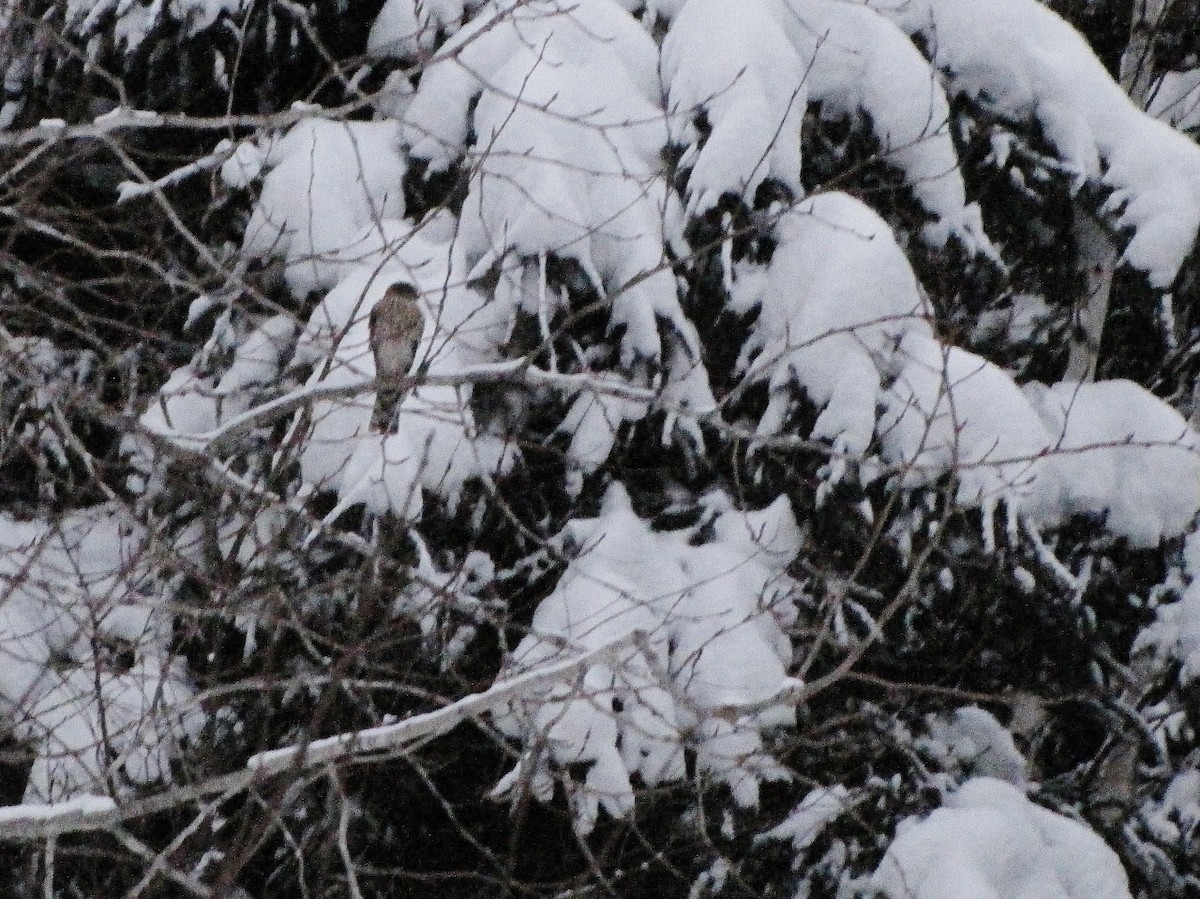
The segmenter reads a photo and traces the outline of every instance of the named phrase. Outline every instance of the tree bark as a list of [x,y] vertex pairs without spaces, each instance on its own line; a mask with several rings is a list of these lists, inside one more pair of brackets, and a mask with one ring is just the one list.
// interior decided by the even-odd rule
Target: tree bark
[[[1077,206],[1073,215],[1072,230],[1079,256],[1079,265],[1085,281],[1083,294],[1077,299],[1069,341],[1069,353],[1065,380],[1092,381],[1095,376],[1103,330],[1110,304],[1113,277],[1118,257],[1118,247],[1092,212]],[[1145,109],[1151,96],[1154,74],[1153,39],[1173,0],[1134,0],[1129,36],[1120,64],[1119,83],[1139,109]]]

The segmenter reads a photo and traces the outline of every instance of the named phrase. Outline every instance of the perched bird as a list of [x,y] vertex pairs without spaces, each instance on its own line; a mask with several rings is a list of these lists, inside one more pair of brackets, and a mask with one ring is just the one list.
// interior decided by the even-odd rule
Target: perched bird
[[369,318],[370,343],[376,365],[376,377],[386,384],[391,381],[394,386],[381,386],[378,390],[372,420],[372,427],[377,430],[387,430],[404,391],[399,382],[408,374],[417,350],[424,326],[424,318],[416,288],[408,283],[398,282],[388,287],[383,296],[371,310]]

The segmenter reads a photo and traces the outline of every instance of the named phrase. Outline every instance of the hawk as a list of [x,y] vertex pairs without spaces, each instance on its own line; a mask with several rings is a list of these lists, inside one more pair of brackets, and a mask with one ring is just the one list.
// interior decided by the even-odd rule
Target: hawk
[[[377,430],[389,429],[397,406],[404,392],[399,382],[407,376],[415,356],[424,327],[424,316],[420,306],[418,290],[411,284],[399,282],[388,287],[383,296],[371,310],[369,318],[370,343],[375,362],[376,376],[385,385],[378,388],[371,426]],[[394,386],[386,386],[388,381]]]

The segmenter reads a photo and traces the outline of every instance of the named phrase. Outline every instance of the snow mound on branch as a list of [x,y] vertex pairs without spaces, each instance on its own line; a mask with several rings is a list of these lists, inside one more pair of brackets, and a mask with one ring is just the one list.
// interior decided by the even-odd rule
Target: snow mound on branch
[[[667,137],[660,110],[642,98],[611,55],[597,49],[587,63],[547,60],[526,50],[496,73],[494,86],[481,95],[474,117],[475,130],[487,151],[472,175],[455,250],[463,280],[478,277],[494,264],[513,257],[529,260],[548,253],[578,262],[600,294],[611,298],[613,325],[626,324],[622,355],[626,365],[636,357],[657,359],[661,350],[655,317],[670,319],[682,333],[687,327],[678,304],[675,281],[667,267],[664,244],[679,243],[680,213],[661,171],[659,152]],[[519,294],[520,266],[505,277],[509,294]]]
[[[443,308],[443,325],[463,358],[485,362],[501,358],[521,312],[535,318],[548,345],[556,317],[568,310],[567,300],[547,284],[547,259],[551,256],[576,263],[609,313],[610,329],[621,329],[618,362],[625,372],[597,371],[596,383],[650,387],[670,405],[670,427],[699,444],[694,416],[715,408],[696,329],[683,313],[665,245],[683,252],[681,207],[662,172],[661,149],[668,139],[662,111],[629,74],[628,60],[602,34],[641,26],[606,2],[582,6],[606,30],[589,36],[571,31],[590,23],[559,12],[533,20],[534,35],[554,24],[544,43],[522,43],[495,67],[473,113],[472,126],[484,153],[472,171],[453,250],[451,284],[470,284],[498,269],[498,282],[489,296],[468,288],[448,291]],[[642,419],[650,409],[645,399],[629,401],[608,390],[578,391],[560,430],[572,435],[573,485],[608,459],[621,424]],[[656,60],[652,41],[645,54]]]
[[354,385],[369,382],[375,375],[374,359],[370,349],[368,317],[371,309],[382,297],[390,283],[365,271],[346,278],[331,291],[313,312],[297,346],[294,365],[313,364],[313,369],[304,387],[311,389],[345,387],[349,395],[313,401],[309,408],[297,416],[294,427],[305,428],[299,456],[302,481],[319,489],[338,489],[344,472],[357,447],[357,440],[368,432],[376,395],[365,388],[354,392]]
[[981,357],[920,334],[908,334],[896,354],[900,373],[885,395],[885,410],[878,425],[884,459],[899,468],[899,484],[907,489],[921,486],[952,472],[958,480],[957,501],[964,506],[981,506],[987,523],[1002,498],[1012,509],[1025,507],[1039,488],[1040,459],[1050,440],[1036,410],[1007,373]]
[[[620,329],[619,371],[597,371],[597,385],[650,387],[669,405],[669,428],[700,444],[695,416],[715,408],[696,329],[683,313],[665,246],[684,254],[682,207],[663,174],[661,151],[669,138],[660,99],[657,47],[647,33],[621,6],[605,0],[576,5],[542,0],[528,4],[487,6],[446,44],[423,78],[405,118],[405,135],[415,157],[427,159],[432,170],[446,168],[463,150],[469,130],[476,134],[478,161],[472,170],[453,249],[450,284],[471,285],[498,271],[498,284],[486,294],[467,286],[446,291],[442,325],[462,359],[481,362],[501,359],[521,313],[536,319],[549,346],[556,317],[568,311],[567,299],[547,284],[547,257],[575,262],[608,310],[611,329]],[[641,420],[650,409],[646,399],[629,400],[610,390],[576,391],[560,431],[571,434],[572,489],[607,459],[622,423]]]
[[599,372],[587,379],[574,394],[570,409],[556,431],[569,435],[567,489],[576,496],[582,488],[582,478],[595,472],[606,462],[616,444],[622,426],[643,420],[655,405],[660,405],[666,414],[661,438],[664,446],[677,441],[692,451],[703,453],[705,443],[699,420],[716,408],[704,365],[690,361],[687,353],[677,347],[671,353],[666,382],[657,393],[634,385],[624,376],[615,372]]
[[1050,451],[1042,465],[1042,480],[1030,512],[1041,525],[1056,526],[1074,514],[1104,515],[1107,531],[1128,539],[1133,547],[1148,548],[1189,531],[1200,508],[1200,439],[1177,411],[1138,385],[1125,379],[1090,383],[1029,384],[1023,389],[1043,418],[1050,437]]
[[[111,506],[76,511],[58,522],[18,522],[0,515],[0,584],[4,585],[5,602],[0,607],[0,704],[16,737],[35,745],[37,754],[26,785],[25,801],[53,802],[116,784],[119,789],[170,779],[168,763],[180,740],[196,735],[203,719],[179,660],[171,656],[172,618],[154,609],[150,536]],[[125,666],[102,647],[115,645],[133,654],[133,665]]]
[[245,233],[242,250],[247,257],[284,259],[287,284],[297,298],[338,282],[338,268],[333,257],[363,240],[362,232],[388,218],[403,218],[405,207],[402,182],[407,166],[401,150],[400,127],[396,122],[336,122],[312,117],[296,124],[283,136],[270,145],[264,164],[269,170]]
[[1111,78],[1081,35],[1049,8],[1033,0],[880,0],[874,4],[910,33],[920,33],[954,90],[993,105],[1003,114],[1021,122],[1036,123],[1063,163],[1077,173],[1078,181],[1091,181],[1112,191],[1104,206],[1118,227],[1133,232],[1121,260],[1146,274],[1154,287],[1169,288],[1195,242],[1200,224],[1200,148],[1168,125],[1141,112]]
[[[692,169],[688,182],[688,213],[701,215],[728,192],[749,200],[765,178],[774,178],[800,196],[801,149],[799,124],[808,101],[820,101],[825,115],[867,118],[881,146],[882,157],[902,171],[915,196],[934,219],[922,232],[928,243],[940,247],[954,234],[969,248],[994,252],[983,231],[978,206],[967,203],[956,151],[949,130],[949,103],[936,74],[902,31],[874,10],[837,0],[758,0],[740,5],[737,17],[731,17],[723,0],[689,0],[674,17],[663,43],[663,77],[667,84],[672,140],[686,149],[679,166]],[[701,113],[708,133],[696,126]]]
[[630,776],[636,772],[649,785],[684,778],[682,732],[695,734],[698,767],[728,784],[739,806],[757,805],[759,782],[787,775],[763,750],[761,730],[793,721],[794,704],[780,695],[789,682],[784,669],[792,653],[786,631],[796,615],[791,601],[796,586],[783,572],[800,548],[799,530],[785,497],[760,512],[739,512],[723,494],[707,498],[712,540],[691,546],[694,531],[657,533],[633,512],[625,487],[613,484],[596,519],[573,519],[557,539],[560,546],[577,552],[553,593],[537,608],[529,632],[507,662],[501,678],[563,660],[641,631],[646,641],[619,644],[607,660],[590,666],[578,680],[537,690],[495,711],[499,730],[529,746],[544,745],[544,757],[530,750],[498,789],[508,789],[528,775],[542,799],[553,793],[548,767],[591,763],[582,785],[567,784],[580,830],[590,830],[601,807],[617,818],[630,813],[634,802]]
[[978,356],[915,333],[906,335],[895,358],[900,373],[886,393],[877,431],[884,460],[899,468],[898,484],[909,490],[951,473],[958,479],[957,502],[983,508],[987,537],[992,516],[1000,499],[1042,529],[1060,527],[1075,515],[1103,516],[1108,532],[1138,548],[1149,548],[1193,530],[1200,507],[1200,438],[1174,409],[1136,384],[1124,380],[1046,385],[1035,382],[1019,388],[1005,372]]
[[[211,431],[227,417],[227,411],[237,414],[245,410],[245,403],[236,401],[227,406],[218,403],[213,379],[199,376],[190,364],[174,371],[158,393],[157,402],[151,404],[141,418],[141,424],[152,432],[175,438],[203,434]],[[134,438],[127,438],[126,449],[133,450]]]
[[970,780],[946,799],[942,807],[923,819],[910,818],[901,823],[896,836],[870,882],[874,894],[893,899],[1123,899],[1130,898],[1127,877],[1115,853],[1087,826],[1034,804],[1017,787],[989,777]]
[[[679,167],[691,169],[687,186],[689,214],[701,214],[715,206],[724,193],[732,193],[749,203],[764,178],[773,177],[789,187],[796,196],[802,193],[800,181],[800,126],[806,107],[805,64],[783,34],[775,14],[775,0],[743,0],[733,16],[725,0],[690,0],[673,20],[662,46],[662,75],[668,90],[673,142],[686,148]],[[696,120],[703,114],[709,131],[703,137]]]
[[810,197],[781,219],[776,230],[778,242],[767,273],[761,312],[740,364],[756,349],[762,350],[746,372],[747,379],[769,381],[770,401],[756,432],[767,437],[782,431],[793,399],[791,387],[802,388],[821,412],[811,436],[832,441],[840,451],[860,457],[871,443],[880,388],[879,364],[886,365],[896,340],[908,333],[929,334],[928,309],[913,272],[887,224],[865,204],[846,194],[831,191]]
[[[495,84],[495,75],[517,56],[528,55],[547,60],[546,65],[568,60],[574,64],[586,66],[593,56],[610,56],[646,103],[659,102],[658,51],[649,34],[621,6],[609,0],[531,0],[527,2],[505,1],[485,4],[476,16],[440,47],[435,61],[424,70],[418,90],[405,114],[403,134],[414,158],[427,161],[430,171],[443,171],[463,153],[467,142],[470,105],[486,87]],[[510,97],[522,96],[519,83]]]
[[371,28],[367,43],[367,52],[374,55],[416,58],[433,49],[439,32],[449,30],[461,21],[464,13],[464,0],[386,0]]
[[927,733],[916,742],[917,747],[937,760],[943,771],[952,772],[964,769],[974,775],[992,777],[1020,787],[1026,784],[1026,761],[1016,746],[1012,735],[992,714],[976,706],[959,707],[951,713],[926,716]]
[[903,172],[916,200],[936,219],[924,227],[923,236],[928,244],[942,246],[952,234],[971,249],[991,247],[983,232],[978,205],[966,203],[965,189],[949,126],[950,106],[937,75],[903,32],[872,9],[839,0],[774,0],[782,9],[781,18],[805,66],[810,100],[821,101],[823,114],[859,118],[865,114],[880,145],[882,158]]

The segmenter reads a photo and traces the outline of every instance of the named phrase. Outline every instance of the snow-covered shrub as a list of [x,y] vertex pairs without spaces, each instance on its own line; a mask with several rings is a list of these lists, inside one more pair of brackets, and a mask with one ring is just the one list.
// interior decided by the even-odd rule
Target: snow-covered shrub
[[[732,18],[722,0],[689,0],[674,18],[663,43],[662,75],[667,91],[673,141],[686,149],[679,165],[690,170],[688,181],[688,212],[701,215],[717,204],[723,194],[730,193],[750,204],[761,182],[770,176],[800,194],[800,122],[806,108],[805,63],[781,30],[776,0],[747,0]],[[708,128],[702,139],[696,120],[702,116]]]
[[1176,774],[1166,788],[1160,801],[1148,803],[1144,816],[1160,837],[1172,842],[1181,842],[1185,845],[1193,839],[1200,828],[1200,771],[1194,768]]
[[[1107,828],[1139,896],[1187,895],[1194,835],[1198,623],[1195,436],[1166,404],[1123,382],[1019,388],[1021,380],[1062,378],[1058,351],[1032,321],[1064,329],[1112,287],[1112,330],[1093,346],[1105,377],[1136,371],[1183,409],[1194,384],[1194,274],[1179,266],[1195,237],[1194,146],[1133,110],[1063,21],[1028,0],[751,0],[289,0],[271,3],[38,0],[0,6],[5,71],[3,252],[0,260],[0,462],[5,600],[0,603],[0,746],[22,744],[35,758],[0,752],[4,781],[55,806],[0,811],[0,838],[39,839],[19,821],[88,826],[89,807],[56,802],[86,790],[154,794],[120,808],[121,830],[18,851],[12,894],[136,895],[166,876],[190,892],[368,895],[405,888],[456,897],[473,876],[483,891],[549,894],[862,896],[883,895],[1094,896],[1125,880],[1082,819]],[[414,289],[425,326],[403,384],[377,384],[369,314],[394,285]],[[136,563],[109,537],[62,579],[58,533],[80,521],[127,521]],[[1128,263],[1175,293],[1153,308],[1141,276],[1090,290],[1129,236]],[[981,775],[1023,785],[1027,770],[1082,816],[1075,825]],[[1003,500],[1012,530],[1001,546],[991,518]],[[975,776],[930,817],[931,797]],[[78,588],[92,570],[130,572]],[[1121,4],[1086,3],[1090,23]],[[1126,34],[1103,35],[1106,63]],[[1165,105],[1186,81],[1162,78]]]
[[942,246],[952,234],[971,249],[988,246],[976,204],[967,204],[958,157],[951,137],[949,103],[934,71],[898,27],[871,9],[839,0],[774,0],[782,7],[781,20],[806,65],[806,82],[811,100],[821,102],[823,116],[867,119],[878,142],[882,159],[902,172],[917,201],[934,219],[922,229],[923,238],[932,245]]
[[499,281],[488,293],[452,287],[446,294],[440,321],[469,359],[500,359],[521,315],[537,320],[553,368],[558,364],[553,328],[570,310],[570,298],[547,282],[548,257],[576,263],[607,310],[610,330],[620,329],[619,371],[596,371],[597,389],[576,390],[560,430],[571,433],[571,489],[607,459],[621,424],[645,418],[649,406],[605,394],[605,383],[658,387],[692,442],[698,437],[689,417],[708,413],[714,405],[695,328],[682,311],[667,248],[682,254],[682,209],[665,178],[661,156],[668,134],[658,95],[657,48],[627,12],[606,0],[565,8],[553,3],[524,4],[498,20],[496,10],[486,6],[453,40],[460,49],[431,66],[406,114],[405,134],[415,156],[428,159],[431,169],[443,168],[463,152],[469,124],[475,136],[473,165],[455,239],[450,285],[470,284],[498,269]]
[[655,317],[670,321],[679,332],[692,336],[677,302],[675,281],[668,268],[663,244],[676,240],[681,218],[662,174],[658,152],[667,140],[660,111],[640,96],[615,57],[600,44],[584,59],[545,60],[544,54],[525,50],[504,65],[480,99],[472,121],[485,155],[473,172],[455,247],[458,279],[473,279],[498,262],[503,268],[500,302],[526,309],[550,321],[562,302],[540,285],[532,297],[512,264],[525,259],[528,266],[547,253],[578,262],[601,296],[612,296],[612,326],[626,325],[621,361],[628,366],[638,357],[657,360],[662,350]]
[[791,842],[793,850],[798,855],[811,845],[829,823],[853,807],[854,799],[846,788],[840,784],[832,787],[818,787],[810,791],[780,824],[755,837],[756,844],[770,840],[787,840]]

